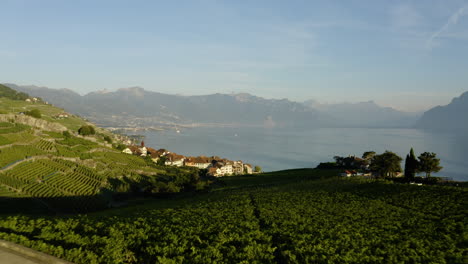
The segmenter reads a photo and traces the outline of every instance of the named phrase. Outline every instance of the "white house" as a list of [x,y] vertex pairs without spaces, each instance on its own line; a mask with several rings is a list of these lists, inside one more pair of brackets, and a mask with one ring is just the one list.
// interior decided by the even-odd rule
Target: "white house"
[[209,174],[213,175],[214,176],[221,176],[232,175],[233,173],[233,168],[232,164],[227,164],[227,162],[220,161],[214,160],[210,166],[208,167],[209,169]]
[[233,168],[233,174],[240,175],[240,174],[244,174],[244,167],[242,161],[234,161],[232,166]]
[[61,119],[64,118],[68,118],[69,116],[69,114],[64,112],[62,113],[58,113],[60,114],[55,115],[55,118]]
[[230,164],[226,164],[220,168],[221,172],[221,174],[226,175],[232,175],[233,173],[233,166]]
[[145,157],[146,157],[148,152],[146,147],[143,146],[139,148],[139,153],[141,153],[140,156]]
[[122,152],[127,154],[131,154],[129,155],[133,154],[132,150],[131,149],[127,147],[128,148],[125,148]]
[[198,157],[189,157],[184,161],[185,165],[185,166],[196,167],[200,169],[204,169],[208,168],[211,164],[211,162],[210,158],[202,156]]
[[208,174],[212,176],[218,177],[220,176],[224,176],[222,175],[221,174],[221,170],[218,168],[214,167],[210,167],[208,171]]
[[251,165],[249,164],[243,164],[244,172],[245,170],[247,174],[251,174],[253,173],[253,169]]
[[173,153],[170,153],[164,156],[166,157],[165,165],[174,166],[175,166],[179,167],[184,165],[185,156],[184,158],[184,156]]

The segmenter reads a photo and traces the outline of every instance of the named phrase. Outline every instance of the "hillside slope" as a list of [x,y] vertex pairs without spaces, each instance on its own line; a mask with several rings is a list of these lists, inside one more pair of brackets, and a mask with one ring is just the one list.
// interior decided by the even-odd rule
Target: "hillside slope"
[[457,132],[468,132],[468,92],[465,92],[459,97],[453,99],[451,103],[445,106],[438,106],[427,111],[423,115],[416,125],[417,128],[432,130],[448,131]]
[[[194,177],[198,177],[198,170],[189,168],[180,169],[155,165],[151,160],[146,160],[140,157],[124,154],[117,150],[108,142],[109,138],[116,143],[120,137],[95,126],[96,135],[80,136],[77,132],[82,125],[94,125],[77,116],[66,114],[63,110],[41,102],[29,102],[0,97],[0,187],[1,211],[20,210],[18,204],[24,204],[26,207],[56,211],[81,211],[101,209],[111,205],[115,195],[119,193],[145,192],[149,193],[168,192],[177,192],[189,187],[188,183]],[[27,115],[32,110],[38,110],[41,114],[40,118]],[[6,90],[3,86],[0,90]]]

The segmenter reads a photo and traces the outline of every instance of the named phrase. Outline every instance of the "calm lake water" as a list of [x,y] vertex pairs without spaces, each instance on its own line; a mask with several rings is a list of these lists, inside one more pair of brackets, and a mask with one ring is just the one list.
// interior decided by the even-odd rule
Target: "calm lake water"
[[468,136],[448,134],[434,133],[413,129],[375,129],[353,128],[325,128],[306,130],[267,129],[261,128],[193,128],[182,130],[178,133],[174,130],[144,132],[146,145],[156,148],[165,148],[173,152],[190,156],[204,155],[209,156],[215,155],[234,160],[240,160],[256,165],[260,165],[264,171],[271,171],[294,168],[314,167],[321,162],[332,161],[335,155],[343,156],[352,155],[361,156],[363,152],[372,150],[381,153],[389,149],[404,158],[412,146],[417,156],[424,151],[435,152],[441,160],[441,164],[445,168],[437,175],[450,177],[456,180],[468,181],[468,159],[466,155],[468,148]]

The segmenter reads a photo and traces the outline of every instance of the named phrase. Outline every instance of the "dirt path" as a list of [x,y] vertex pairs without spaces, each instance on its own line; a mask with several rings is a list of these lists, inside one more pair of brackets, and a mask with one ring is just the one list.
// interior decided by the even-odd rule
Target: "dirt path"
[[4,240],[0,240],[0,263],[3,264],[74,264],[72,263],[52,256],[29,248]]
[[37,262],[31,259],[18,255],[10,250],[4,249],[0,247],[0,263],[5,264],[31,264],[44,263],[42,262]]

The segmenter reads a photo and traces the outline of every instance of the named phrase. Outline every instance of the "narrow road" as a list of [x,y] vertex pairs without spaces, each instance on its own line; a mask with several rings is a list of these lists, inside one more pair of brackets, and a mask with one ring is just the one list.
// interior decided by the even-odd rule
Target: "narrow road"
[[0,247],[0,263],[3,264],[41,264],[44,262],[38,262],[36,261],[23,256],[18,255],[12,251],[9,250],[4,248]]
[[73,263],[63,260],[41,252],[10,242],[4,240],[0,240],[0,264],[73,264]]

